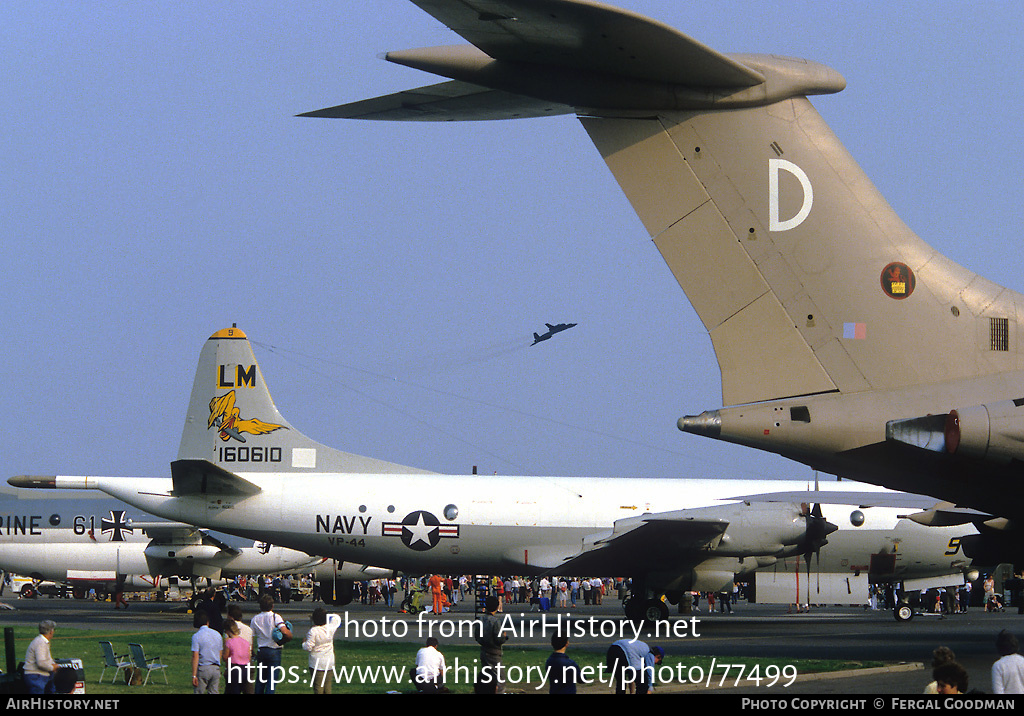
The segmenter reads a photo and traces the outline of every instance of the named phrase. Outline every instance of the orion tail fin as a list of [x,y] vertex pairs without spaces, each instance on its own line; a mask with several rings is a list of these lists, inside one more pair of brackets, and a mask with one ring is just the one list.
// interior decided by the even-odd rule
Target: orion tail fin
[[273,402],[246,335],[236,327],[218,331],[209,338],[201,351],[177,460],[206,460],[230,472],[343,472],[362,473],[425,472],[420,470],[343,452],[317,443],[294,428],[280,413]]

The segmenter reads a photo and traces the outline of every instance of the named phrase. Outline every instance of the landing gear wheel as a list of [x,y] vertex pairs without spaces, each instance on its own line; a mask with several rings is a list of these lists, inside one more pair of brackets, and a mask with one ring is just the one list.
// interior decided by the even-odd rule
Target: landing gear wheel
[[631,621],[646,622],[652,623],[661,620],[667,619],[669,614],[668,606],[662,601],[658,599],[645,599],[635,598],[629,600],[625,606],[626,615]]
[[900,602],[894,610],[894,617],[897,621],[902,622],[910,621],[914,615],[913,609],[908,602]]
[[654,622],[668,619],[669,611],[667,604],[659,599],[650,599],[645,602],[644,607],[644,620],[650,622]]

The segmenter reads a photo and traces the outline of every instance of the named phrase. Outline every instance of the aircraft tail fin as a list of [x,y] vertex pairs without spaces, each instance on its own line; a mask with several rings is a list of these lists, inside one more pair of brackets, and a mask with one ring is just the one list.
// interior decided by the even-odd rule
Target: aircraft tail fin
[[[462,82],[460,103],[430,105],[453,119],[474,119],[472,85],[574,109],[710,334],[722,373],[723,403],[732,405],[823,393],[886,390],[1024,368],[1016,324],[1024,298],[959,267],[923,242],[896,215],[810,104],[807,96],[842,91],[846,81],[833,69],[806,60],[747,54],[721,54],[658,22],[590,0],[463,0],[459,3],[412,0],[469,42],[468,46],[409,50],[387,54],[387,60]],[[328,115],[388,119],[392,101],[376,106]]]
[[837,391],[843,393],[894,389],[948,379],[964,379],[1021,367],[1014,326],[1023,298],[958,266],[926,244],[901,221],[804,96],[772,104],[729,111],[665,112],[654,118],[586,117],[582,122],[710,334],[721,370],[724,405],[731,405]]
[[[270,395],[247,337],[240,329],[234,327],[214,332],[201,351],[176,465],[180,474],[194,477],[193,482],[208,482],[213,477],[249,472],[293,472],[416,473],[425,471],[339,451],[316,442],[299,432],[280,414]],[[221,481],[238,491],[239,487],[226,478]],[[209,462],[213,467],[198,469]]]

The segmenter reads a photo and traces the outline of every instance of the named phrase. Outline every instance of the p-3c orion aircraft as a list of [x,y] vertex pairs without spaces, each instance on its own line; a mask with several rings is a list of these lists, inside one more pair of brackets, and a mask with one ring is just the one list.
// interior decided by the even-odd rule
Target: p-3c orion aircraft
[[[471,44],[388,52],[386,60],[450,78],[448,82],[312,112],[302,116],[417,121],[483,120],[577,114],[711,336],[720,367],[724,407],[679,419],[680,430],[781,454],[820,470],[897,489],[928,494],[1011,519],[1024,517],[1024,504],[1005,491],[1024,477],[1024,349],[1018,316],[1024,313],[1024,297],[953,263],[915,235],[893,211],[812,106],[807,96],[842,91],[846,81],[833,69],[808,60],[753,54],[722,54],[657,21],[588,0],[412,0]],[[1008,533],[1011,546],[1022,541]]]
[[[975,533],[972,528],[923,526],[901,514],[923,521],[935,500],[851,483],[831,483],[810,494],[805,483],[763,481],[461,476],[438,475],[332,449],[307,438],[288,423],[274,405],[248,340],[241,330],[230,327],[211,336],[201,352],[177,460],[171,464],[171,477],[17,476],[8,481],[16,487],[99,490],[151,514],[318,555],[411,573],[582,574],[632,576],[636,597],[626,609],[632,618],[662,618],[667,612],[661,593],[731,589],[735,575],[765,569],[767,601],[792,602],[801,582],[808,589],[808,577],[789,569],[771,571],[787,557],[803,556],[809,569],[814,558],[814,602],[863,602],[870,576],[879,582],[930,577],[935,585],[961,584],[971,561],[962,550],[963,536]],[[322,594],[350,595],[351,584],[325,584]],[[809,505],[809,494],[822,500]]]

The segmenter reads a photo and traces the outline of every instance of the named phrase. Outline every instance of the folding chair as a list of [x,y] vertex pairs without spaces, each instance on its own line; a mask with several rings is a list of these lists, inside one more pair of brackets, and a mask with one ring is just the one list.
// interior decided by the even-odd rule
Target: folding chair
[[[152,671],[166,669],[169,665],[159,663],[159,657],[146,658],[142,645],[135,643],[129,643],[129,655],[132,667],[144,671],[146,675],[143,685],[144,686],[148,683],[148,679]],[[166,672],[162,672],[165,678],[165,684],[167,680]]]
[[114,650],[110,641],[99,641],[102,650],[104,662],[99,682],[102,683],[102,679],[107,668],[115,668],[115,673],[111,683],[115,682],[121,670],[131,665],[131,661],[127,660],[128,654],[115,655]]

